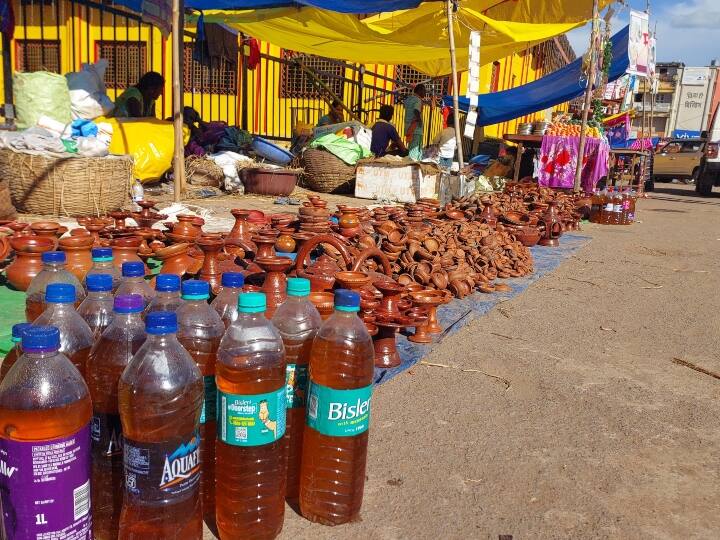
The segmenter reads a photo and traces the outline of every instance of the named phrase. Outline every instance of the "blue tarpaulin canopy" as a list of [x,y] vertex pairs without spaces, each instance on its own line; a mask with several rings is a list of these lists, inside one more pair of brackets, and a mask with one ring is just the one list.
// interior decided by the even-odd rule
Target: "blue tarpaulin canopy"
[[185,7],[200,10],[229,10],[260,9],[284,7],[313,7],[343,13],[366,13],[389,12],[417,7],[424,0],[186,0]]
[[[480,95],[477,124],[482,126],[496,124],[549,108],[573,99],[584,93],[586,85],[582,80],[582,57],[554,72],[533,82],[505,91]],[[629,64],[628,52],[629,26],[620,31],[612,37],[612,61],[607,82],[612,82],[625,74]],[[461,98],[459,104],[460,111],[468,112],[469,102],[468,98]],[[452,96],[444,97],[445,105],[452,106]]]

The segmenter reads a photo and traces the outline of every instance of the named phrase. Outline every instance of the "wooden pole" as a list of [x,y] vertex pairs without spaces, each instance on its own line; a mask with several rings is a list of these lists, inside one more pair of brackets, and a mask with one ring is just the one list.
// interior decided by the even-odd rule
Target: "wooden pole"
[[183,126],[183,65],[184,7],[184,0],[173,0],[172,7],[172,90],[173,94],[172,104],[174,131],[174,154],[173,161],[174,183],[174,199],[176,203],[181,201],[185,185],[185,170]]
[[596,47],[599,31],[599,4],[598,0],[593,0],[592,27],[589,52],[590,56],[590,61],[588,79],[583,104],[581,128],[574,184],[574,191],[579,192],[581,187],[582,167],[584,156],[586,141],[586,132],[589,110],[594,89],[593,84],[595,79],[599,57]]
[[460,171],[464,166],[464,160],[462,142],[462,132],[460,127],[459,110],[459,93],[456,54],[455,43],[453,13],[453,0],[447,0],[447,14],[449,33],[449,41],[452,77],[453,93],[454,123],[457,145],[457,153]]

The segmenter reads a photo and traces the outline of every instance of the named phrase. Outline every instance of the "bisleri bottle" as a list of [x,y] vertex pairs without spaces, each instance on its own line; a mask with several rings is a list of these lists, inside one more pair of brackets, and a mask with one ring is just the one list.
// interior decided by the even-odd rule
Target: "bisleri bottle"
[[183,302],[180,295],[181,283],[180,277],[174,274],[160,274],[156,277],[155,286],[155,290],[156,294],[148,306],[146,312],[159,311],[175,311],[181,306]]
[[203,398],[203,384],[201,374],[195,363],[176,338],[177,324],[176,314],[171,312],[154,312],[146,315],[145,324],[147,339],[134,356],[122,374],[118,387],[119,408],[124,442],[125,496],[119,524],[119,539],[145,540],[150,539],[179,540],[200,540],[203,535],[200,495],[200,478],[201,474],[199,424]]
[[220,315],[226,327],[237,319],[238,309],[238,298],[244,285],[244,278],[243,274],[234,272],[227,272],[222,274],[221,283],[221,288],[211,305]]
[[312,347],[309,371],[310,378],[306,422],[303,443],[300,484],[300,509],[303,516],[311,521],[329,525],[335,525],[359,520],[364,488],[374,366],[373,342],[363,322],[358,316],[360,297],[357,292],[338,289],[335,293],[335,311],[323,324],[317,334]]
[[201,453],[202,464],[201,491],[204,520],[211,530],[215,532],[215,474],[216,403],[217,399],[215,380],[217,351],[225,330],[225,326],[217,312],[209,305],[210,287],[207,281],[189,280],[182,283],[182,297],[183,303],[176,312],[178,321],[178,339],[196,363],[203,377],[204,389],[204,398],[200,421]]
[[87,277],[94,274],[106,274],[112,276],[112,289],[114,293],[121,282],[121,274],[117,267],[113,263],[113,256],[112,249],[108,247],[101,247],[91,249],[91,255],[93,264],[85,278],[85,283],[87,283]]
[[75,307],[77,288],[71,285],[62,283],[54,283],[47,286],[45,301],[47,305],[46,310],[36,319],[35,324],[40,325],[51,325],[57,327],[60,332],[60,351],[67,356],[84,377],[87,358],[94,341],[94,337],[92,331],[86,322],[78,313]]
[[277,330],[265,316],[266,300],[263,292],[240,293],[238,319],[228,328],[220,344],[216,369],[216,378],[218,397],[218,416],[216,458],[216,513],[219,535],[222,540],[234,540],[240,538],[265,539],[275,538],[282,529],[285,503],[286,447],[284,440],[286,412],[286,391],[285,386],[286,364],[282,339]]
[[124,488],[122,432],[118,404],[118,382],[126,366],[146,339],[142,313],[144,301],[140,295],[118,295],[114,300],[114,319],[93,346],[89,355],[86,368],[86,379],[92,399],[93,415],[91,427],[92,449],[92,495],[93,531],[95,540],[113,540],[117,538]]
[[56,327],[34,326],[23,331],[22,344],[23,353],[0,385],[0,490],[5,534],[9,540],[42,539],[91,539],[92,533],[90,480],[91,454],[90,437],[91,401],[88,389],[81,375],[64,354],[60,353],[60,333]]
[[140,294],[144,298],[146,307],[155,296],[155,291],[144,278],[145,274],[145,264],[141,261],[129,261],[122,264],[122,280],[116,291],[117,295],[136,294]]
[[22,353],[21,343],[24,330],[32,326],[32,323],[22,322],[24,323],[18,323],[12,326],[11,333],[11,340],[13,344],[13,348],[7,353],[0,366],[0,383],[4,378],[9,370],[15,363]]
[[86,282],[88,293],[86,297],[77,309],[79,315],[87,322],[95,338],[99,337],[112,320],[113,312],[112,275],[106,274],[94,274],[87,277]]
[[85,290],[75,276],[67,270],[65,253],[61,251],[44,252],[41,257],[43,264],[43,268],[31,281],[26,292],[26,320],[29,322],[34,322],[46,308],[45,295],[48,285],[56,283],[63,283],[71,285],[76,289],[76,297],[78,305],[85,297]]
[[271,320],[282,336],[286,354],[287,365],[286,372],[287,416],[285,437],[288,447],[288,456],[286,498],[292,501],[297,500],[299,493],[299,482],[302,441],[305,424],[305,411],[307,394],[308,366],[313,340],[322,322],[319,312],[308,298],[311,289],[309,280],[302,278],[288,278],[287,287],[287,300],[278,308]]

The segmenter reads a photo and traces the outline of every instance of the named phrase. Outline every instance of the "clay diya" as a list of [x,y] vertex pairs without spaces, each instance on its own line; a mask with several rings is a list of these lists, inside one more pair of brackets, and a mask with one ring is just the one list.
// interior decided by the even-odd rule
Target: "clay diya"
[[82,284],[87,273],[93,265],[91,250],[94,244],[94,238],[89,234],[82,236],[70,236],[59,240],[59,249],[65,252],[67,269],[75,275]]
[[557,201],[549,201],[547,210],[539,220],[538,222],[538,226],[544,229],[541,238],[538,243],[543,246],[552,247],[557,247],[559,244],[559,238],[562,234],[562,223],[558,215],[557,208]]
[[16,221],[13,221],[4,226],[13,231],[13,237],[17,237],[19,236],[32,234],[29,228],[30,224]]
[[276,240],[277,240],[275,236],[255,235],[252,238],[252,242],[257,246],[257,250],[255,254],[255,258],[262,258],[271,257],[275,256],[275,252],[274,248]]
[[172,229],[172,234],[185,238],[193,239],[199,237],[202,233],[202,229],[197,220],[196,216],[185,214],[179,214],[176,216],[177,222]]
[[415,307],[427,309],[427,321],[423,330],[426,334],[434,334],[441,333],[443,330],[439,324],[437,318],[437,307],[450,301],[450,296],[447,292],[434,290],[426,290],[422,291],[409,293],[409,297]]
[[254,261],[265,273],[262,289],[266,296],[267,302],[267,308],[266,315],[269,319],[274,313],[275,309],[287,299],[287,281],[286,272],[293,266],[294,262],[290,259],[286,257],[281,257],[273,256],[255,258]]
[[240,209],[232,209],[230,212],[236,220],[233,227],[227,236],[227,239],[238,240],[242,240],[246,242],[251,242],[252,225],[247,221],[250,214],[250,210]]
[[372,279],[369,275],[363,272],[355,271],[342,271],[335,273],[335,278],[338,288],[342,288],[359,292],[365,287],[371,284]]
[[321,292],[315,291],[310,293],[309,298],[320,314],[322,320],[324,321],[328,319],[334,310],[334,294],[329,292]]
[[402,315],[401,309],[402,295],[405,290],[405,287],[396,282],[389,280],[375,280],[372,285],[382,294],[382,300],[376,310],[377,315],[390,316],[398,316]]
[[483,209],[479,215],[478,214],[477,220],[488,225],[494,229],[497,224],[497,217],[493,209],[493,205],[490,199],[487,198],[482,200]]
[[403,315],[399,315],[377,314],[374,324],[378,329],[377,333],[373,338],[373,342],[375,354],[374,366],[378,368],[392,368],[401,365],[401,359],[398,353],[396,340],[398,331],[404,328],[414,325],[414,320],[410,317]]
[[143,209],[139,212],[133,213],[132,217],[141,228],[152,228],[153,225],[159,221],[167,219],[168,216],[158,212],[153,208],[158,204],[154,201],[147,200],[143,200],[136,203]]
[[68,231],[67,227],[62,226],[56,222],[44,221],[42,222],[37,222],[30,224],[30,229],[34,235],[44,237],[56,239],[60,238],[64,233]]
[[36,236],[19,236],[9,238],[10,247],[15,251],[15,260],[6,268],[6,276],[9,283],[17,290],[25,291],[34,277],[40,272],[43,266],[41,259],[42,253],[55,249],[55,239]]
[[202,236],[196,241],[196,245],[203,251],[203,259],[202,266],[197,275],[198,279],[206,281],[210,284],[213,290],[218,290],[221,284],[221,270],[219,265],[220,261],[220,253],[224,246],[224,242],[222,239]]
[[154,258],[162,262],[160,273],[174,274],[182,277],[186,274],[192,275],[197,274],[202,266],[203,262],[188,255],[189,244],[185,243],[179,243],[155,251]]
[[129,212],[121,211],[114,211],[109,213],[109,216],[115,221],[114,226],[116,230],[121,230],[126,228],[126,219],[131,216]]

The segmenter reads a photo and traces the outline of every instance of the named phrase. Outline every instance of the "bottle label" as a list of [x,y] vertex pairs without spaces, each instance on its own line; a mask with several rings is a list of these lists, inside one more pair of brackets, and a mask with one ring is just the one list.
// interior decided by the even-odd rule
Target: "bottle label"
[[605,211],[610,212],[612,212],[614,208],[614,207],[613,203],[607,203],[605,207]]
[[286,384],[287,408],[296,408],[305,407],[307,400],[308,372],[308,365],[287,364],[286,373]]
[[91,435],[93,452],[94,456],[109,457],[122,455],[123,451],[122,442],[122,428],[119,414],[96,413],[92,416],[90,435]]
[[125,438],[123,448],[126,492],[131,496],[139,498],[146,502],[157,502],[175,498],[184,498],[198,487],[200,478],[200,433],[196,431],[184,437],[175,437],[173,441],[157,443],[135,441]]
[[623,206],[622,204],[615,204],[613,208],[613,211],[617,213],[618,213],[622,212]]
[[259,446],[272,443],[280,439],[284,435],[286,427],[286,390],[284,386],[272,392],[262,394],[242,395],[225,393],[218,389],[219,428],[218,437],[225,443],[237,446]]
[[307,425],[324,435],[331,436],[347,437],[359,435],[369,429],[371,398],[373,385],[349,390],[339,390],[320,385],[310,379],[306,420]]
[[91,538],[92,523],[90,495],[91,460],[90,455],[90,424],[70,436],[44,441],[23,442],[0,438],[0,481],[4,527],[8,538],[40,540],[60,538],[87,539]]
[[203,377],[204,387],[204,396],[200,419],[200,423],[204,424],[207,422],[216,421],[217,417],[217,389],[215,379],[215,375],[207,375]]

